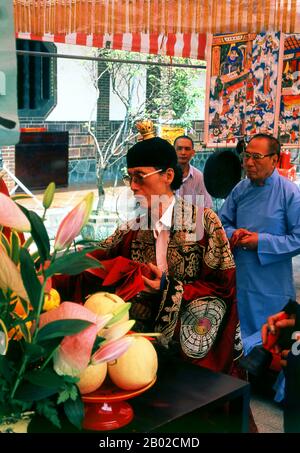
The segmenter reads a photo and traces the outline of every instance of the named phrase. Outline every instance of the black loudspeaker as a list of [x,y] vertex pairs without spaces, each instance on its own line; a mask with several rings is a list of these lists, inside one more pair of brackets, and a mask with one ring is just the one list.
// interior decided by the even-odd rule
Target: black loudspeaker
[[224,149],[219,149],[208,158],[205,165],[203,173],[205,186],[210,195],[215,198],[226,198],[234,187],[241,179],[241,164],[239,156],[234,150]]

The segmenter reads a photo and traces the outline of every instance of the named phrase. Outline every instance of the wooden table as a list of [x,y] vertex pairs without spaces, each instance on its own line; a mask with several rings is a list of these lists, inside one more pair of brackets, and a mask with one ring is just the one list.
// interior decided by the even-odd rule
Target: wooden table
[[[248,432],[249,414],[250,386],[247,382],[224,374],[213,372],[207,369],[189,363],[176,358],[160,361],[157,381],[151,389],[129,401],[134,410],[134,419],[127,426],[113,431],[106,431],[106,433],[147,433],[162,432],[167,433],[174,432],[178,433],[225,432]],[[48,424],[46,428],[40,421],[32,423],[31,432],[57,432],[53,426]],[[76,428],[66,422],[63,427],[63,432],[76,432]],[[225,404],[228,410],[223,410]]]

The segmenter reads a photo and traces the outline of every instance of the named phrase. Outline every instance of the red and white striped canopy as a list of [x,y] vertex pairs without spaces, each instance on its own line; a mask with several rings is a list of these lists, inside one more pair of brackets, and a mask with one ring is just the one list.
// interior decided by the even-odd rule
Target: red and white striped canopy
[[16,37],[111,48],[175,56],[179,56],[204,59],[205,33],[281,31],[287,33],[300,33],[300,0],[135,0],[13,0]]
[[143,33],[93,34],[77,33],[63,34],[54,34],[46,33],[41,36],[30,33],[25,33],[17,32],[16,37],[22,39],[30,39],[58,43],[74,44],[102,48],[106,48],[153,54],[190,58],[204,60],[205,58],[206,34],[202,33],[175,33],[161,34],[153,33],[149,34]]

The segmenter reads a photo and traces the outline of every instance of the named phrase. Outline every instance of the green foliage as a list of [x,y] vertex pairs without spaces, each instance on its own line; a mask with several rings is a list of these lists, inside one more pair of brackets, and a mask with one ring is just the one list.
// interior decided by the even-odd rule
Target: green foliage
[[43,416],[49,420],[53,425],[59,427],[57,428],[61,428],[61,424],[58,415],[57,407],[55,403],[53,401],[47,400],[40,400],[42,401],[38,401],[36,405],[36,409],[37,413]]
[[74,401],[77,399],[78,395],[78,390],[76,386],[77,385],[71,384],[67,386],[59,393],[58,401],[57,399],[57,404],[60,404],[66,402],[69,398]]
[[64,402],[64,410],[67,417],[70,422],[79,429],[83,428],[82,427],[83,418],[84,410],[83,403],[80,397],[79,392],[76,399],[74,400],[70,398]]
[[50,258],[50,241],[44,224],[41,218],[33,211],[27,210],[25,207],[19,206],[27,217],[31,225],[31,235],[37,247],[39,252],[40,262],[43,263]]
[[65,274],[72,275],[78,274],[84,270],[90,268],[94,268],[101,267],[100,263],[92,258],[85,256],[89,251],[95,250],[95,247],[90,249],[85,249],[78,252],[70,253],[67,255],[56,259],[47,269],[45,273],[48,278],[57,273],[61,273]]
[[41,284],[38,279],[36,273],[34,262],[32,258],[27,249],[20,249],[20,263],[22,279],[27,293],[30,301],[34,310],[37,310],[40,300],[41,288]]

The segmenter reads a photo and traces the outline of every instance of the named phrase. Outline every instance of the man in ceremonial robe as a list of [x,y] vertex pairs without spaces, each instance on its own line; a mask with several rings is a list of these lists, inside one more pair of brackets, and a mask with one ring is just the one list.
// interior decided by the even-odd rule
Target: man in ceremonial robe
[[[219,219],[213,210],[187,203],[184,199],[175,197],[174,193],[182,184],[182,174],[174,147],[165,140],[140,130],[145,139],[137,143],[128,151],[127,157],[128,181],[135,197],[144,209],[145,214],[117,229],[114,234],[99,244],[99,248],[90,255],[101,261],[104,266],[108,260],[123,258],[148,269],[147,275],[143,274],[143,287],[134,291],[137,280],[126,279],[133,295],[128,299],[132,304],[130,316],[136,320],[135,329],[147,332],[160,332],[158,339],[166,353],[178,354],[202,366],[218,371],[233,373],[236,369],[236,361],[242,353],[236,303],[235,280],[235,265],[227,237]],[[81,290],[81,301],[88,292],[101,291],[101,281],[96,279],[97,271],[93,269],[76,278],[72,277],[68,288]],[[116,260],[116,266],[112,271],[124,276],[126,264],[120,266]]]

